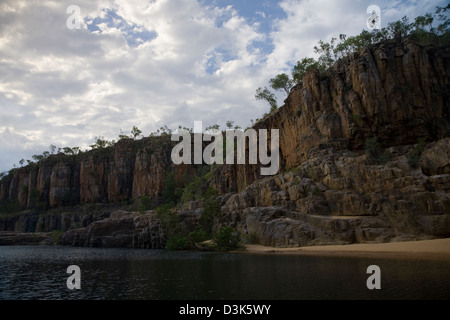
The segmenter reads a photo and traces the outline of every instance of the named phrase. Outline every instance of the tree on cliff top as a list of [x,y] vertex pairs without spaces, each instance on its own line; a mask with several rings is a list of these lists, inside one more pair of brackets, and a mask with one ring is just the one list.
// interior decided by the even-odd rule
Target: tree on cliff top
[[139,129],[138,128],[137,126],[133,126],[132,131],[131,129],[131,133],[134,139],[137,139],[142,133],[143,132]]
[[[437,44],[444,43],[448,43],[450,39],[450,33],[449,29],[450,21],[449,15],[450,9],[450,3],[445,7],[437,7],[434,14],[427,13],[423,16],[419,16],[415,18],[414,22],[410,23],[408,17],[405,16],[400,20],[389,23],[385,28],[371,32],[364,30],[359,34],[355,36],[348,37],[344,34],[340,34],[339,39],[333,37],[329,43],[320,40],[314,50],[318,57],[317,61],[313,58],[304,58],[297,62],[292,71],[292,80],[290,80],[288,75],[284,73],[280,74],[269,80],[272,89],[277,90],[283,89],[288,94],[292,85],[301,83],[307,72],[314,69],[322,73],[332,66],[337,60],[360,50],[365,47],[370,47],[382,41],[393,40],[400,41],[407,37],[422,43],[432,43]],[[268,88],[257,88],[256,100],[267,100],[271,106],[271,112],[276,106],[276,102],[274,94]],[[433,24],[437,24],[436,28]]]
[[113,146],[114,145],[114,141],[110,141],[106,140],[103,136],[98,136],[100,137],[95,137],[95,143],[91,145],[90,144],[91,149],[102,149]]
[[284,90],[288,95],[290,92],[290,88],[291,90],[293,82],[286,73],[282,73],[271,79],[269,81],[270,86],[275,90]]
[[261,87],[256,90],[255,98],[258,100],[266,100],[269,104],[271,108],[270,111],[273,111],[277,109],[278,108],[277,103],[275,96],[270,90],[265,87],[262,89]]

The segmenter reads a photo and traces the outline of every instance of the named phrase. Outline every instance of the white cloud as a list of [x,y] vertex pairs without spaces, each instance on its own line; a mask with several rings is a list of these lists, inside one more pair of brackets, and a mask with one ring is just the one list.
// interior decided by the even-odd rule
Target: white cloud
[[[213,2],[208,5],[192,0],[121,0],[77,1],[83,19],[82,30],[68,30],[66,26],[67,15],[66,10],[72,1],[43,1],[7,0],[0,3],[0,171],[9,169],[22,158],[30,159],[33,154],[44,151],[51,144],[61,146],[87,146],[92,143],[95,136],[104,136],[108,139],[116,139],[121,128],[126,134],[135,124],[147,134],[166,124],[173,129],[179,125],[191,127],[194,120],[202,120],[205,126],[216,123],[224,125],[226,120],[235,120],[237,125],[246,126],[269,109],[266,103],[253,99],[256,87],[267,85],[268,78],[282,71],[287,71],[296,60],[313,54],[313,47],[319,39],[327,40],[338,33],[355,34],[365,27],[367,1],[284,0],[279,2],[287,17],[273,16],[267,9],[267,4],[261,3],[261,11],[252,9],[252,18],[245,17],[231,5],[220,7]],[[401,17],[403,11],[414,14],[434,6],[432,0],[425,5],[417,1],[391,3],[383,0],[380,5],[388,17]],[[267,31],[267,19],[279,19],[272,21],[273,33],[263,33],[255,16],[262,16]],[[273,42],[273,52],[268,52],[257,43],[269,46]]]

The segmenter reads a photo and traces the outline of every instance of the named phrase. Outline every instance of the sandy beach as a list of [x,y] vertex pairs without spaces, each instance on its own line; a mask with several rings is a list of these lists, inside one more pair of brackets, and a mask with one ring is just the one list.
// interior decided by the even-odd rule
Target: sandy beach
[[404,258],[427,259],[441,259],[450,260],[450,238],[439,239],[388,243],[364,244],[334,245],[317,246],[286,248],[280,248],[249,244],[246,248],[245,252],[249,253],[270,254],[288,254],[311,255],[342,256],[359,256],[391,258]]

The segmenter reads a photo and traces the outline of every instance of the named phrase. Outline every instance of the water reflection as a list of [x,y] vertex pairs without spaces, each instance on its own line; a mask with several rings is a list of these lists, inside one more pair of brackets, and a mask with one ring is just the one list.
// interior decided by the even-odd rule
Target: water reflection
[[[266,299],[270,300],[313,299],[448,299],[450,295],[450,261],[325,257],[234,254],[195,252],[175,252],[148,250],[57,247],[15,246],[11,247],[0,247],[0,299],[222,299]],[[371,263],[381,267],[381,290],[368,290],[366,286],[366,269]],[[81,267],[81,290],[70,291],[66,286],[68,275],[65,270],[71,263]]]

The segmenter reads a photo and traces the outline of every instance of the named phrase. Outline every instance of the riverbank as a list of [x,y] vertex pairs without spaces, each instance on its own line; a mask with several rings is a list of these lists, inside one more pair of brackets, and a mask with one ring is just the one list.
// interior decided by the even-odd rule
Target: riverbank
[[384,243],[374,243],[339,245],[333,245],[315,246],[288,248],[280,248],[249,244],[246,248],[244,252],[258,254],[287,254],[310,255],[340,256],[374,257],[389,258],[404,258],[429,259],[450,260],[450,238],[426,240]]
[[34,233],[28,232],[0,231],[0,246],[19,245],[53,245],[54,241],[52,238],[52,232],[38,232]]

